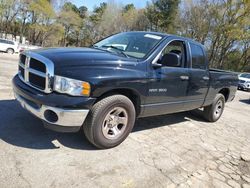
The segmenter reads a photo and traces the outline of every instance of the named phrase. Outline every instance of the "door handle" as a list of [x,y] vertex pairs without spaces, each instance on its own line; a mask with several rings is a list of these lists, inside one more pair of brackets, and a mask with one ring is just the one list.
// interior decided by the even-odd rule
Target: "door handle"
[[205,76],[204,75],[203,80],[209,80],[209,77]]
[[189,76],[180,76],[181,80],[186,81],[184,80],[189,80]]

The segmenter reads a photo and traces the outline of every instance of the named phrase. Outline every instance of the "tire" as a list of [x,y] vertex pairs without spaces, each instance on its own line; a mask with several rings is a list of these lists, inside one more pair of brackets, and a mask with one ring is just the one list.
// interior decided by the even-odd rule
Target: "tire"
[[225,104],[225,99],[224,95],[220,94],[217,94],[215,97],[215,98],[212,104],[211,105],[204,108],[204,118],[210,122],[215,122],[219,120],[224,110]]
[[101,149],[106,149],[114,147],[120,144],[125,140],[132,130],[134,126],[136,115],[134,104],[132,103],[130,99],[125,96],[121,95],[114,95],[105,98],[101,100],[94,105],[90,111],[86,120],[83,126],[83,130],[85,135],[90,142],[97,147]]
[[14,54],[14,50],[10,48],[9,48],[5,51],[9,54]]

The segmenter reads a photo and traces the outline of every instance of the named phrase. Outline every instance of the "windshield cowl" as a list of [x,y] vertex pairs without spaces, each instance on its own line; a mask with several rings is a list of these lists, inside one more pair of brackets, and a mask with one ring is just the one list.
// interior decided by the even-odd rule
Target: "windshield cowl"
[[120,55],[122,55],[127,58],[131,58],[131,56],[130,56],[125,53],[124,52],[124,51],[116,47],[111,45],[107,46],[102,46],[100,47],[93,45],[93,48],[103,50],[108,52],[113,53]]

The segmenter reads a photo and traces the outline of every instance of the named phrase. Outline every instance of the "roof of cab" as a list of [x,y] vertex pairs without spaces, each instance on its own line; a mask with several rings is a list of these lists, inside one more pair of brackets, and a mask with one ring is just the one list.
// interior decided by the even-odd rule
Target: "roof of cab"
[[185,40],[189,42],[195,43],[204,46],[200,43],[199,42],[187,37],[184,37],[176,35],[159,32],[147,31],[130,31],[126,33],[141,33],[148,34],[157,35],[165,38],[168,37],[175,37],[179,39]]

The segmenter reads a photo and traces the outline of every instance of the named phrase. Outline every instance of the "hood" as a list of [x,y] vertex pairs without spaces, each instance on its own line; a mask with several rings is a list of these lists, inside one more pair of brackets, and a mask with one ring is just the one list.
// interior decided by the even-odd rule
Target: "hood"
[[250,81],[250,78],[239,77],[239,80],[246,81]]
[[42,48],[44,49],[32,50],[33,53],[36,53],[45,57],[52,61],[54,64],[56,69],[62,67],[66,67],[71,66],[69,67],[80,66],[103,66],[122,65],[126,65],[133,64],[137,61],[135,59],[123,57],[122,55],[118,55],[114,53],[107,52],[102,50],[90,48]]

